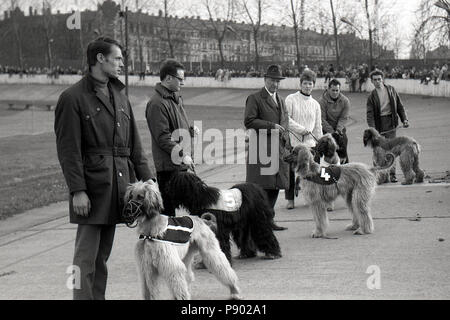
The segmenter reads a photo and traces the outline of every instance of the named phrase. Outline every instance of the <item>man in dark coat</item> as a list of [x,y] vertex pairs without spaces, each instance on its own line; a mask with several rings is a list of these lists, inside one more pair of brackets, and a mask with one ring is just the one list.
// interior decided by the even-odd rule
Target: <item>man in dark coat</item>
[[191,138],[194,134],[194,128],[189,126],[188,120],[180,93],[181,87],[184,83],[184,66],[177,61],[169,59],[162,64],[160,71],[160,78],[161,82],[156,84],[154,94],[148,103],[146,109],[146,117],[152,140],[152,153],[157,173],[157,178],[164,205],[164,210],[162,213],[169,216],[175,216],[175,209],[172,204],[167,189],[171,177],[179,171],[185,171],[188,169],[194,169],[194,163],[190,154],[191,146]]
[[[265,87],[259,91],[249,96],[246,101],[244,124],[249,133],[249,150],[247,158],[246,173],[246,181],[258,184],[266,191],[270,206],[274,208],[278,195],[280,189],[289,189],[289,164],[283,161],[283,157],[284,151],[290,146],[288,132],[289,119],[284,100],[278,93],[279,83],[283,78],[279,65],[270,65],[264,77]],[[287,228],[278,226],[273,223],[274,230],[283,230]],[[264,142],[259,141],[264,138]]]
[[[396,137],[396,129],[399,123],[398,118],[400,118],[405,128],[409,127],[406,111],[400,98],[394,87],[384,84],[384,75],[382,71],[376,69],[370,73],[371,80],[375,87],[375,88],[370,94],[367,100],[367,122],[369,127],[374,127],[380,134],[389,139]],[[394,183],[397,182],[395,165],[390,168],[390,181]]]
[[78,82],[66,90],[60,95],[55,111],[55,128],[58,158],[70,193],[70,222],[78,224],[73,265],[79,268],[80,274],[73,274],[80,279],[80,287],[75,287],[73,293],[74,299],[104,299],[107,279],[107,269],[106,264],[112,248],[116,224],[121,222],[121,213],[123,206],[123,196],[129,183],[139,180],[147,180],[153,177],[142,149],[139,135],[131,106],[127,98],[122,92],[124,86],[118,79],[123,63],[120,44],[113,39],[101,37],[90,43],[87,50],[89,73]]

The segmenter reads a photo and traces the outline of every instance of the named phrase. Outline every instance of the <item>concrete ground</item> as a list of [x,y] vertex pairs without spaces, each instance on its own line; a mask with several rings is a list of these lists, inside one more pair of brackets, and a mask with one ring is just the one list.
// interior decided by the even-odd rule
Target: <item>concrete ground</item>
[[[285,210],[284,192],[280,194],[276,207],[276,223],[288,227],[287,231],[275,232],[284,254],[281,259],[269,261],[258,258],[234,261],[233,267],[238,274],[243,295],[248,299],[450,299],[450,185],[446,183],[427,183],[401,187],[400,183],[378,186],[371,206],[376,231],[371,235],[355,236],[343,229],[350,221],[350,215],[341,198],[336,202],[335,211],[330,214],[329,235],[339,239],[311,239],[310,234],[314,226],[310,210],[303,202],[301,195],[296,200],[296,209]],[[73,293],[65,286],[69,275],[66,271],[72,260],[76,226],[68,223],[66,201],[15,216],[0,222],[0,299],[71,299]],[[412,128],[397,133],[415,137],[422,145],[421,165],[431,178],[443,177],[449,169],[448,161],[450,145],[448,100],[404,96]],[[137,239],[135,231],[118,225],[113,251],[109,261],[108,299],[139,299],[140,295],[132,249]],[[364,108],[361,104],[365,97],[355,95],[352,122],[349,128],[350,143],[349,154],[352,161],[370,163],[371,151],[362,147],[361,134],[365,126]],[[236,164],[217,166],[198,166],[198,174],[212,185],[225,188],[245,179],[245,165]],[[227,291],[207,270],[196,270],[196,279],[192,287],[192,299],[227,299]],[[205,100],[199,98],[200,92],[190,94],[197,104]],[[379,281],[371,281],[377,274]],[[233,101],[229,107],[236,106]]]

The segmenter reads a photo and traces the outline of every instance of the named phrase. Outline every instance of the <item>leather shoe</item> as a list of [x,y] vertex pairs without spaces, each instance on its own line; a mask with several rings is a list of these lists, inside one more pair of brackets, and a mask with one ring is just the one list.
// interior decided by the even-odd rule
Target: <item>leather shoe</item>
[[275,224],[272,224],[272,229],[275,231],[282,231],[287,229],[287,227],[282,227]]
[[392,175],[391,175],[390,177],[390,181],[391,183],[395,183],[399,181],[397,179],[396,176]]

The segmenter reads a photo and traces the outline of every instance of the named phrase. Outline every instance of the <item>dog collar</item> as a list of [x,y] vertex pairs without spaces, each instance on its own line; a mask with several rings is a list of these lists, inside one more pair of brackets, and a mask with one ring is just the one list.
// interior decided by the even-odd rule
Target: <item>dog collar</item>
[[338,182],[339,179],[341,174],[341,168],[338,166],[330,165],[332,166],[325,167],[321,167],[319,172],[312,176],[308,176],[307,175],[306,180],[319,184],[324,185],[330,185]]
[[154,237],[147,235],[139,235],[139,240],[148,240],[170,244],[183,245],[189,242],[191,235],[193,231],[193,222],[191,218],[187,216],[181,217],[168,217],[168,223],[167,228],[164,234],[160,236]]

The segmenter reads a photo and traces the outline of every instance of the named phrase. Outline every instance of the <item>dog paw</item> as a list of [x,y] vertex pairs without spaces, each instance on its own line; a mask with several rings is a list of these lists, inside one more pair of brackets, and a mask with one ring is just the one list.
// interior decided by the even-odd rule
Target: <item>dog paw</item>
[[353,233],[355,235],[364,235],[365,233],[360,229],[362,228],[360,228],[356,229]]
[[238,259],[246,259],[256,257],[256,252],[250,252],[248,253],[241,253],[235,258]]
[[410,185],[414,183],[411,181],[404,181],[400,184],[405,185]]
[[323,233],[316,230],[312,232],[311,237],[314,238],[322,238],[326,235],[324,234]]
[[346,226],[345,230],[348,231],[353,231],[358,229],[359,227],[358,225],[350,224],[347,226]]
[[282,257],[281,254],[266,254],[260,258],[263,258],[261,259],[269,260],[273,260],[278,259]]
[[231,300],[241,300],[245,299],[239,294],[235,293],[233,294],[231,294],[230,299]]

